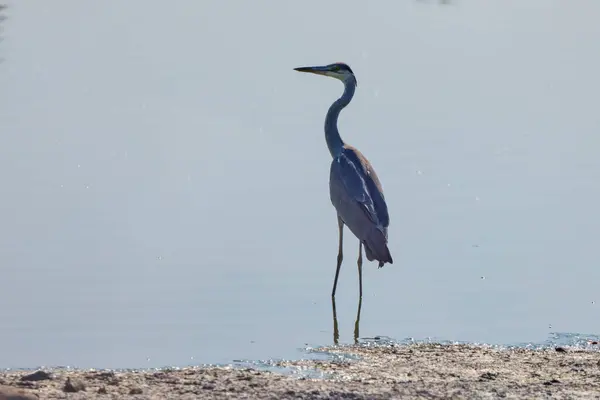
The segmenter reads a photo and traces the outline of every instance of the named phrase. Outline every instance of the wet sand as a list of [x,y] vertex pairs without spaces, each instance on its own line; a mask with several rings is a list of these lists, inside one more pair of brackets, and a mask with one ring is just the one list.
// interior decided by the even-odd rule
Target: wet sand
[[[600,398],[600,351],[596,349],[555,348],[540,350],[518,349],[497,349],[486,346],[464,345],[416,344],[383,346],[351,346],[317,349],[334,354],[328,361],[312,360],[279,362],[278,366],[292,368],[296,373],[288,375],[252,369],[216,367],[194,367],[171,370],[160,370],[128,372],[70,370],[50,370],[33,377],[40,380],[22,380],[33,371],[0,373],[0,392],[21,389],[30,397],[4,397],[0,394],[0,400],[35,399],[252,399],[361,399],[466,398],[470,399],[511,398],[544,398],[567,399]],[[306,377],[305,371],[318,371],[320,378]],[[354,354],[356,358],[335,355]]]

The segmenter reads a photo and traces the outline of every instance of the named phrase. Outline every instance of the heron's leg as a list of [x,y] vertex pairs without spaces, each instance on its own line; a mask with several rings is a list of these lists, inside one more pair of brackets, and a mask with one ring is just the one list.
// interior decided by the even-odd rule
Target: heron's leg
[[363,263],[362,256],[362,242],[359,241],[359,255],[357,263],[358,267],[359,281],[359,294],[361,300],[362,298],[362,261]]
[[336,305],[335,298],[336,297],[332,296],[332,301],[333,321],[333,330],[334,328],[333,334],[334,344],[337,345],[339,341],[339,332],[337,316],[336,311]]
[[344,224],[341,218],[338,215],[339,238],[339,246],[337,260],[337,264],[335,276],[334,283],[332,291],[332,297],[334,297],[336,292],[337,283],[340,269],[343,258],[343,230]]
[[357,313],[355,324],[354,336],[355,344],[358,344],[359,335],[360,323],[360,317],[362,302],[362,297],[360,297],[359,300],[358,308]]

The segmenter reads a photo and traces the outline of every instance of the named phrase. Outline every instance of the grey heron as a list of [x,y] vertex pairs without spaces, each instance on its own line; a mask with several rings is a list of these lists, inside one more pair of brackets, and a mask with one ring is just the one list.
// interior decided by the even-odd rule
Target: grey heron
[[339,235],[339,241],[336,271],[332,292],[332,299],[335,295],[339,273],[343,258],[343,229],[345,224],[359,240],[358,270],[360,299],[362,296],[362,246],[369,261],[377,260],[379,269],[386,263],[394,263],[387,244],[388,238],[389,214],[380,181],[370,162],[358,149],[345,143],[338,132],[337,122],[341,110],[347,106],[353,98],[357,84],[356,76],[346,63],[335,63],[324,66],[297,67],[296,71],[328,76],[340,80],[344,85],[344,93],[330,107],[326,116],[324,126],[326,142],[332,158],[329,183],[330,189],[330,199],[337,212]]

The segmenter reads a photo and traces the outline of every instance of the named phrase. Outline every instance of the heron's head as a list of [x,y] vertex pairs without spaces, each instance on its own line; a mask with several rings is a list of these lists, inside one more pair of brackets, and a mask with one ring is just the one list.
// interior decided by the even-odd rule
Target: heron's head
[[345,83],[349,81],[354,83],[356,86],[357,82],[356,78],[351,68],[347,64],[343,63],[335,63],[323,66],[302,67],[294,68],[295,70],[300,72],[304,72],[327,76],[335,78]]

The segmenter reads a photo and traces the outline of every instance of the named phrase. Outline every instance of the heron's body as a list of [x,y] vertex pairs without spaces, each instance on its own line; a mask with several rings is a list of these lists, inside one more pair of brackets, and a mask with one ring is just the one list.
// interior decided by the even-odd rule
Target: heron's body
[[337,127],[337,121],[341,110],[348,105],[354,94],[356,86],[356,80],[352,71],[346,64],[337,63],[322,67],[309,67],[295,68],[301,72],[309,72],[334,77],[342,81],[345,86],[344,94],[331,105],[325,119],[325,135],[328,148],[332,158],[330,173],[330,199],[337,212],[339,231],[339,239],[338,260],[332,295],[334,297],[340,268],[343,257],[342,247],[343,239],[343,226],[346,225],[359,240],[359,256],[358,260],[360,292],[362,298],[362,245],[369,261],[377,260],[380,268],[386,263],[394,263],[387,245],[388,237],[389,216],[381,184],[378,177],[369,161],[359,150],[347,144],[342,140]]
[[346,143],[339,155],[333,158],[330,170],[330,199],[337,212],[338,216],[342,221],[359,240],[364,245],[366,258],[370,261],[377,260],[381,268],[386,262],[393,263],[390,252],[387,246],[387,232],[389,224],[389,217],[387,207],[380,182],[375,171],[369,162],[360,151]]

